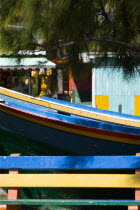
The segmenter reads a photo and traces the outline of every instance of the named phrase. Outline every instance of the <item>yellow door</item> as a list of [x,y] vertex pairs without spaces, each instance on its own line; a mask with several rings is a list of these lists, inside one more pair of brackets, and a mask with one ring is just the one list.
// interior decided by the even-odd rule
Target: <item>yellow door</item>
[[96,108],[102,109],[105,110],[109,110],[109,96],[103,95],[97,95],[96,97],[95,95],[95,100]]
[[135,96],[134,101],[134,115],[139,116],[140,116],[140,96]]

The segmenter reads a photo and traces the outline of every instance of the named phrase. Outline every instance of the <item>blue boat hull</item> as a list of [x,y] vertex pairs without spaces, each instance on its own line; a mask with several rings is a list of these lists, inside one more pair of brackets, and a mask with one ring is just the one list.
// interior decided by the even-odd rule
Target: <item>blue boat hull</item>
[[3,113],[1,113],[1,126],[6,129],[22,137],[29,139],[35,140],[35,142],[40,142],[47,146],[52,146],[52,147],[60,149],[72,154],[83,155],[134,155],[138,152],[140,151],[140,146],[138,145],[133,145],[122,143],[110,141],[107,141],[75,134],[62,131],[44,126],[21,119],[14,116]]
[[6,102],[4,103],[0,103],[0,128],[7,130],[27,139],[30,141],[34,141],[34,145],[38,142],[42,143],[46,147],[50,146],[73,154],[82,155],[133,155],[140,151],[140,117],[111,112],[83,106],[72,104],[68,102],[60,102],[59,100],[44,98],[43,100],[5,89],[0,87],[0,98]]

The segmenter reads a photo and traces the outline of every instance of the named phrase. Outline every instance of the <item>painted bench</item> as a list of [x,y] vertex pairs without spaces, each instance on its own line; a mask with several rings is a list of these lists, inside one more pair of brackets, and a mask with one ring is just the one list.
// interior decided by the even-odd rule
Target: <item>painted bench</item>
[[[8,199],[0,199],[0,209],[20,209],[21,205],[55,205],[74,205],[72,206],[80,205],[121,206],[128,206],[128,209],[138,209],[140,205],[140,152],[135,156],[19,156],[18,154],[14,154],[11,156],[0,156],[0,169],[8,169],[10,174],[0,174],[0,187],[8,187]],[[20,199],[19,192],[21,187],[55,187],[62,188],[66,187],[83,188],[135,188],[135,198],[131,200],[111,200],[107,199],[102,200],[96,199]],[[23,170],[31,169],[46,170],[46,174],[25,174],[19,173]],[[60,170],[64,171],[61,173],[57,173],[47,174],[48,169]],[[76,173],[77,170],[83,170],[82,173]],[[128,170],[134,171],[131,174],[126,172]],[[122,170],[122,173],[116,173],[117,170]],[[115,170],[115,175],[111,172]],[[85,169],[87,173],[83,173]],[[105,173],[100,173],[100,170]],[[68,169],[72,170],[70,173]],[[98,172],[96,175],[96,170]],[[89,173],[87,171],[88,169]]]

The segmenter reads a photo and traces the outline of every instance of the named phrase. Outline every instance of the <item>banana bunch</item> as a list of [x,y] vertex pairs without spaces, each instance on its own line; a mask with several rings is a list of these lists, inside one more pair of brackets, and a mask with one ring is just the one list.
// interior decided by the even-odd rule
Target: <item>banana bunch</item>
[[[41,91],[39,97],[46,96],[47,92],[48,84],[47,86],[47,81],[50,75],[52,75],[52,69],[47,69],[44,73],[40,74],[41,80]],[[34,73],[33,71],[33,75],[36,75]]]
[[47,77],[48,76],[52,75],[52,69],[47,69],[46,72]]
[[41,89],[45,89],[43,90],[47,89],[47,84],[44,83],[41,85]]
[[33,70],[32,72],[31,70],[31,75],[32,77],[36,77],[37,76],[37,72]]
[[45,96],[46,95],[47,83],[46,85],[47,80],[45,76],[43,76],[41,80],[41,91],[39,95],[39,97]]
[[39,95],[39,97],[41,97],[46,95],[45,91],[42,90]]

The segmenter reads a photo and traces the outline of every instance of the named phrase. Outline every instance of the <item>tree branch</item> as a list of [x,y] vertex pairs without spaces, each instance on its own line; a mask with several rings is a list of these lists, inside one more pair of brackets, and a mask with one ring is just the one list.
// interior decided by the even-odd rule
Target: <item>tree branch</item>
[[43,48],[47,50],[48,51],[54,50],[58,48],[58,47],[61,48],[67,47],[75,44],[78,44],[86,42],[93,42],[91,41],[98,42],[104,42],[113,44],[118,45],[122,47],[123,47],[133,50],[137,52],[140,52],[140,47],[132,44],[121,41],[110,39],[105,38],[91,37],[92,38],[87,38],[82,40],[69,42],[67,43],[62,43],[55,46],[49,47],[47,45],[35,44],[35,45]]
[[102,0],[99,0],[100,7],[102,12],[102,15],[105,17],[106,21],[110,21],[106,12],[104,8]]

